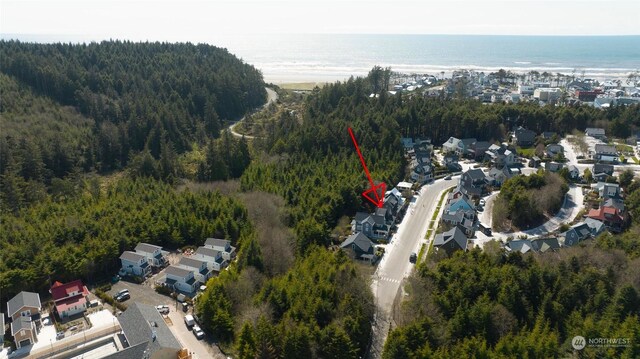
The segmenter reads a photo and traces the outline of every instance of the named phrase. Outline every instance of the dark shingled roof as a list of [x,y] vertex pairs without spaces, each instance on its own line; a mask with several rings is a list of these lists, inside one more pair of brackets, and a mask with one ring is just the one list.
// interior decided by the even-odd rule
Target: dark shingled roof
[[341,244],[341,248],[347,248],[353,244],[355,244],[362,252],[367,253],[373,253],[372,249],[374,246],[373,242],[361,232],[351,235]]

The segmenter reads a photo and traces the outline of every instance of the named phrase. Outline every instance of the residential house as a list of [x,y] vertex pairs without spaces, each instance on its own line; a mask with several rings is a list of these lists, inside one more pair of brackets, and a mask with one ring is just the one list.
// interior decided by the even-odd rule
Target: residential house
[[452,191],[447,194],[447,198],[446,203],[448,204],[457,199],[466,195],[460,190],[459,185],[452,190]]
[[488,183],[488,181],[484,173],[481,169],[470,169],[462,174],[458,187],[462,193],[470,197],[483,195],[486,191],[486,187]]
[[530,167],[535,168],[539,167],[541,163],[541,159],[539,157],[535,156],[534,156],[529,160],[528,165]]
[[605,129],[601,128],[588,128],[584,131],[586,135],[594,138],[602,140],[606,139],[605,133]]
[[527,253],[533,250],[532,245],[530,240],[524,239],[520,239],[522,240],[516,240],[508,241],[505,246],[505,249],[510,252],[519,252],[523,254]]
[[485,152],[488,150],[491,145],[489,142],[485,141],[477,141],[472,144],[471,145],[467,152],[468,156],[471,158],[476,161],[481,161],[483,160],[485,156]]
[[475,138],[458,139],[454,137],[450,137],[443,145],[443,152],[453,152],[457,153],[460,157],[464,156],[470,148],[472,144],[476,142]]
[[373,261],[374,257],[374,253],[375,247],[374,243],[365,235],[361,232],[359,232],[351,235],[341,244],[341,248],[348,251],[352,254],[353,258],[363,260]]
[[621,194],[621,190],[619,184],[613,183],[599,182],[591,186],[598,192],[600,197],[604,199],[613,198],[622,198]]
[[112,354],[118,358],[139,358],[152,359],[179,358],[178,352],[182,349],[181,345],[171,332],[161,315],[156,308],[150,305],[134,302],[122,314],[117,317],[122,333],[126,339],[127,346],[120,351]]
[[609,145],[599,144],[595,144],[595,150],[594,159],[601,162],[610,163],[618,163],[618,153],[615,146]]
[[578,180],[580,177],[580,173],[579,168],[574,165],[569,165],[568,168],[569,175],[570,179],[574,180]]
[[28,346],[34,344],[38,341],[37,337],[38,331],[36,327],[34,322],[28,317],[19,317],[11,322],[11,334],[14,339],[14,343],[16,344],[16,348],[20,348]]
[[601,221],[610,231],[615,232],[620,232],[623,228],[627,219],[625,211],[621,210],[617,207],[612,205],[603,204],[597,209],[591,209],[588,213],[587,217]]
[[515,131],[516,143],[518,146],[523,147],[529,147],[533,145],[535,141],[536,135],[536,133],[521,126],[519,126]]
[[408,198],[412,196],[412,190],[413,184],[409,182],[405,182],[403,181],[398,183],[396,187],[400,192],[404,198]]
[[553,102],[559,100],[562,95],[562,90],[558,88],[537,88],[534,91],[533,98],[537,99],[544,102]]
[[501,144],[500,146],[492,144],[486,152],[485,150],[485,159],[491,162],[493,167],[501,168],[505,166],[509,166],[513,165],[516,161],[516,156],[514,152],[510,150],[506,144]]
[[135,252],[130,251],[126,251],[121,254],[120,258],[121,264],[121,273],[125,275],[130,275],[144,277],[151,275],[151,267],[148,260],[146,256]]
[[41,326],[41,313],[42,307],[39,295],[36,293],[22,291],[7,302],[7,314],[11,321],[11,334],[14,338],[15,343],[17,348],[30,345],[37,342],[37,335]]
[[218,250],[208,247],[199,247],[193,255],[192,258],[198,259],[206,262],[209,269],[215,271],[219,272],[227,266],[228,262],[224,259],[222,251]]
[[590,227],[591,233],[592,236],[595,237],[605,231],[606,227],[602,221],[596,219],[590,218],[586,218],[584,222]]
[[476,208],[467,195],[461,194],[463,195],[453,198],[449,199],[445,205],[444,210],[446,212],[455,212],[461,209],[464,210],[468,210],[472,211]]
[[431,161],[423,161],[419,159],[415,159],[417,160],[413,160],[411,164],[412,170],[410,177],[412,181],[422,184],[429,182],[433,179],[433,170],[432,166]]
[[187,270],[193,271],[194,277],[199,283],[206,284],[208,280],[212,277],[213,273],[209,267],[206,261],[190,256],[192,257],[181,257],[179,261],[178,266],[183,268]]
[[352,222],[352,230],[354,233],[359,232],[363,233],[372,240],[377,241],[384,241],[388,240],[390,228],[385,217],[377,214],[370,214],[363,212],[358,212]]
[[204,246],[210,248],[220,251],[222,253],[222,257],[226,260],[229,261],[233,260],[236,256],[236,247],[231,246],[231,242],[228,240],[212,238],[207,238]]
[[614,166],[609,164],[595,163],[592,168],[592,173],[593,177],[596,181],[603,182],[610,176],[613,176],[614,168]]
[[392,190],[385,193],[385,197],[383,207],[386,211],[386,216],[389,216],[389,221],[393,221],[395,218],[399,218],[399,215],[403,207],[404,207],[405,201],[398,189],[394,188]]
[[560,163],[552,162],[546,162],[545,165],[545,170],[551,172],[555,172],[553,173],[560,171],[563,167],[564,169],[564,164]]
[[437,251],[443,250],[449,255],[456,251],[461,250],[465,251],[467,247],[468,238],[462,230],[457,226],[446,232],[442,233],[436,235],[434,240],[433,245]]
[[445,211],[443,212],[441,220],[446,223],[456,226],[465,233],[468,237],[472,237],[475,233],[477,226],[477,214],[475,210],[464,209],[459,207],[457,210]]
[[198,282],[195,278],[194,271],[185,269],[174,265],[169,265],[164,271],[166,276],[165,283],[170,287],[179,292],[181,292],[189,295],[195,292],[197,287]]
[[491,185],[498,187],[500,187],[506,180],[511,178],[520,173],[519,169],[512,169],[505,166],[500,169],[493,167],[489,172],[487,176],[489,180]]
[[87,288],[80,279],[65,284],[56,281],[51,288],[50,292],[54,301],[55,309],[60,319],[68,318],[77,314],[84,313],[89,306],[88,296],[89,292]]
[[556,251],[560,249],[560,244],[557,238],[542,238],[531,240],[531,248],[535,251],[541,253],[545,253],[549,251]]
[[564,154],[564,149],[562,145],[556,144],[550,144],[546,146],[545,151],[547,156],[552,158],[559,154],[565,155]]
[[162,247],[150,244],[144,243],[138,243],[135,249],[136,253],[140,254],[145,256],[152,267],[162,267],[169,263],[164,256],[162,252]]
[[563,245],[568,247],[573,246],[577,244],[581,241],[585,240],[591,237],[591,228],[585,223],[580,223],[580,224],[572,226],[569,230],[565,232],[560,235],[564,240]]

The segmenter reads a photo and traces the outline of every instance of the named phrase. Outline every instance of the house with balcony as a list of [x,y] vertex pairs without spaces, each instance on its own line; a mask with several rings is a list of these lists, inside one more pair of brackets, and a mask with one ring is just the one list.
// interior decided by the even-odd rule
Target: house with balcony
[[499,146],[495,144],[492,144],[485,153],[485,160],[490,161],[493,167],[500,168],[507,166],[511,166],[516,163],[516,156],[514,152],[510,150],[506,144],[502,144]]
[[203,261],[207,263],[207,265],[210,270],[218,272],[224,269],[229,263],[223,258],[223,252],[212,248],[206,247],[199,247],[196,251],[192,256],[192,258],[198,259]]
[[143,278],[151,275],[151,267],[148,260],[146,256],[143,255],[136,252],[126,251],[121,254],[120,258],[121,264],[121,268],[120,275],[127,275],[143,277]]
[[192,257],[181,257],[178,266],[184,269],[193,271],[195,279],[200,283],[205,284],[212,277],[213,273],[209,267],[206,261]]
[[535,132],[525,128],[520,125],[515,131],[516,144],[521,147],[528,147],[532,146],[535,142],[536,136]]
[[233,260],[236,256],[236,247],[231,246],[231,242],[228,240],[213,238],[207,238],[205,242],[205,247],[217,250],[221,252],[222,256],[225,260],[229,261]]
[[444,153],[453,152],[457,154],[461,157],[467,153],[470,148],[472,144],[476,142],[476,139],[474,138],[459,139],[454,137],[450,137],[443,145],[442,148]]
[[594,157],[593,155],[594,160],[604,163],[614,163],[612,164],[618,163],[619,159],[618,156],[618,152],[615,146],[609,145],[599,144],[595,144],[595,152]]
[[198,282],[195,278],[194,271],[190,270],[174,265],[170,265],[164,270],[165,276],[165,284],[171,288],[179,292],[189,295],[193,294],[196,290]]
[[78,314],[85,312],[89,305],[88,297],[89,292],[86,286],[84,286],[81,280],[76,280],[65,284],[56,281],[53,285],[50,290],[54,303],[56,312],[61,320],[65,319]]
[[351,222],[352,226],[352,232],[355,233],[361,232],[367,236],[370,239],[374,241],[387,241],[391,227],[386,218],[378,213],[372,214],[361,212],[357,212],[353,221]]
[[39,295],[36,293],[23,291],[19,293],[7,302],[7,314],[11,321],[11,334],[14,338],[15,343],[17,348],[28,346],[38,341],[37,336],[42,325],[41,318],[42,307]]
[[465,195],[469,197],[481,196],[487,192],[488,181],[484,173],[481,169],[470,169],[462,174],[460,181],[458,185],[458,189]]
[[162,247],[150,244],[144,243],[139,243],[135,248],[135,252],[145,256],[152,267],[163,267],[168,264],[168,262],[165,257],[162,251]]
[[597,209],[592,209],[588,212],[587,217],[604,223],[605,227],[612,232],[621,232],[625,226],[627,221],[626,211],[624,210],[624,206],[621,207],[615,203],[608,200]]
[[593,165],[592,170],[592,175],[595,180],[599,182],[605,182],[608,176],[613,176],[614,170],[614,166],[610,164],[597,163]]

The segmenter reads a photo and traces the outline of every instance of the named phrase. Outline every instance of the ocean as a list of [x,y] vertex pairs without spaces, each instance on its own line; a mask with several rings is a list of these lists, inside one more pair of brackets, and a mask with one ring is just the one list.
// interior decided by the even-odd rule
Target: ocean
[[350,35],[319,34],[315,35],[246,35],[219,38],[211,43],[223,47],[262,70],[267,82],[330,81],[345,79],[352,75],[366,75],[374,65],[389,66],[396,72],[439,75],[443,71],[448,74],[457,69],[472,69],[478,71],[491,72],[503,69],[518,72],[538,71],[571,75],[602,79],[626,78],[631,72],[640,71],[640,36],[511,36],[435,35]]
[[[478,71],[491,72],[503,69],[521,73],[532,70],[584,77],[602,79],[623,79],[633,72],[640,71],[640,36],[528,36],[442,35],[286,34],[227,35],[201,34],[200,39],[205,38],[207,43],[226,48],[232,53],[261,69],[266,81],[275,83],[294,82],[318,82],[343,80],[351,76],[366,75],[374,65],[387,66],[398,72],[438,75],[442,72],[448,74],[457,69],[472,69]],[[75,42],[94,40],[78,38],[0,35],[4,38],[18,38],[25,41],[50,42],[54,41]]]

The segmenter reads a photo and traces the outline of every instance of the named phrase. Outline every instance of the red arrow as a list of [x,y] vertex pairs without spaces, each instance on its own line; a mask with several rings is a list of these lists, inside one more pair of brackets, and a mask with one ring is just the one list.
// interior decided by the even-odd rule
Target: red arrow
[[[376,186],[373,181],[364,160],[352,130],[349,126],[348,130],[357,152],[371,187],[362,193],[363,196],[379,208],[382,208],[384,204],[384,195],[386,191],[386,183],[381,183]],[[376,199],[371,196],[372,191]],[[381,194],[377,193],[380,188],[381,190]]]

